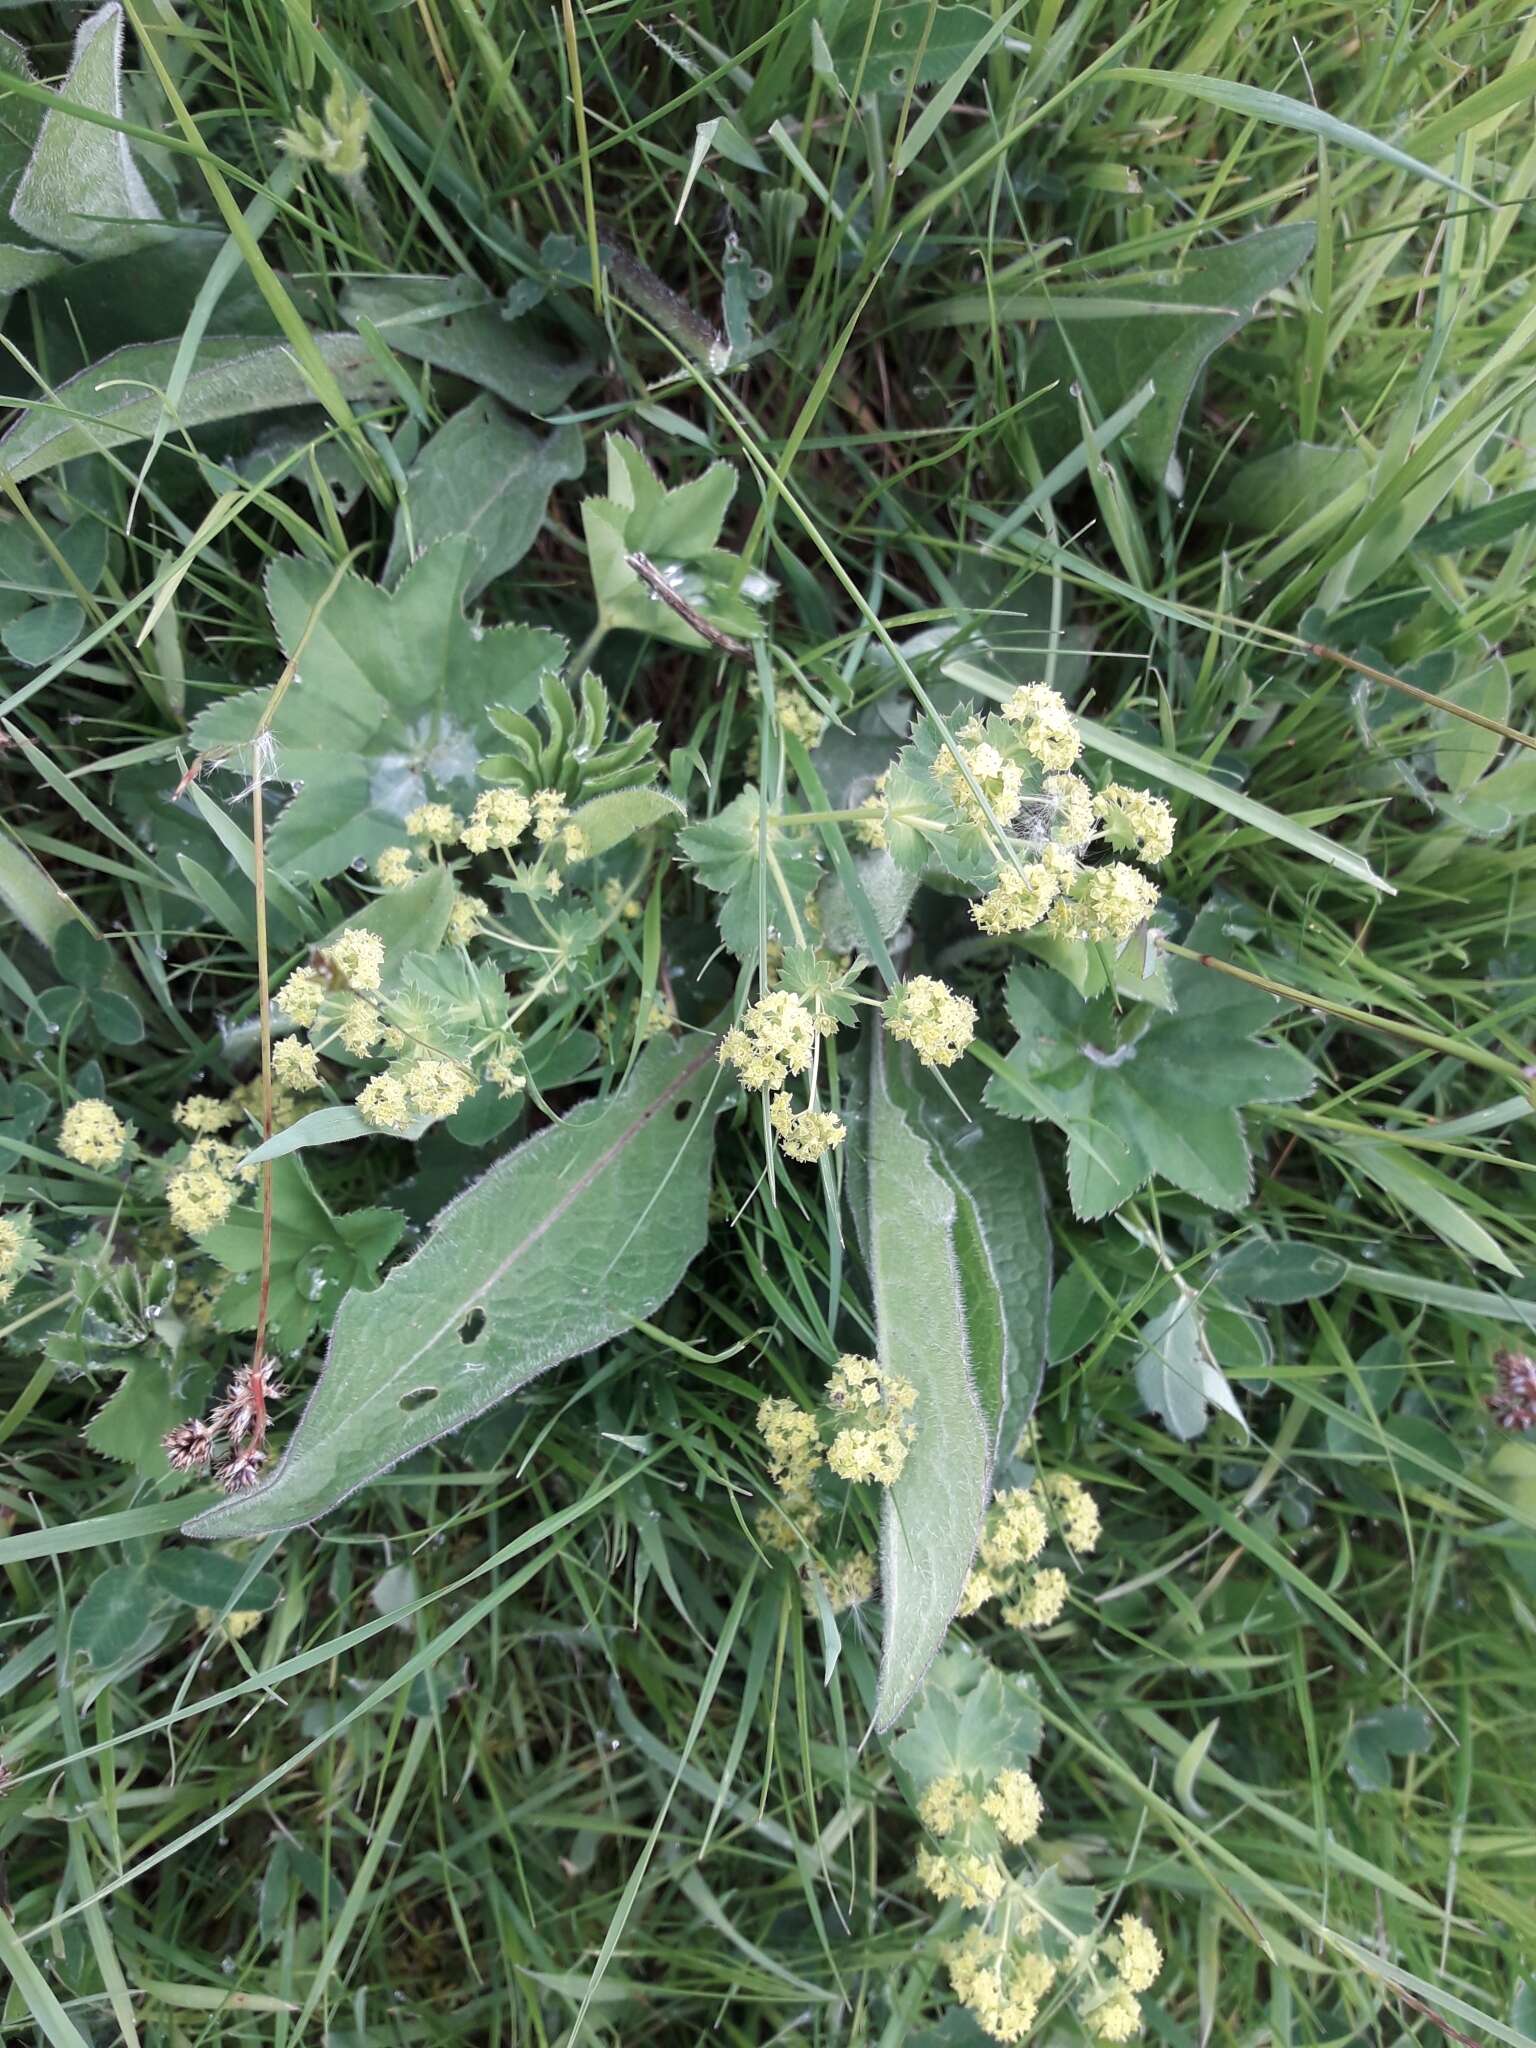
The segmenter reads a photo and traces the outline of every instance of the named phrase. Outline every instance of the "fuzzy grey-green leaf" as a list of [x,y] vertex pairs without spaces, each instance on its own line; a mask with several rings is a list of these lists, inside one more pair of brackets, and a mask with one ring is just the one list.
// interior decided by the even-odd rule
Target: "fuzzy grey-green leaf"
[[187,1535],[219,1538],[268,1534],[316,1519],[398,1461],[469,1421],[550,1367],[625,1332],[667,1300],[705,1240],[712,1129],[710,1048],[661,1040],[646,1050],[624,1088],[540,1132],[503,1159],[443,1212],[424,1246],[373,1292],[349,1294],[339,1311],[324,1371],[275,1474],[264,1485],[214,1506],[185,1525]]
[[996,1422],[989,1423],[972,1374],[964,1289],[957,1247],[959,1208],[954,1188],[932,1161],[929,1144],[910,1124],[888,1086],[884,1040],[872,1033],[865,1124],[867,1159],[866,1243],[874,1298],[880,1364],[916,1387],[915,1438],[899,1479],[887,1491],[883,1512],[881,1570],[885,1630],[875,1719],[887,1728],[903,1710],[943,1642],[969,1574],[989,1496]]

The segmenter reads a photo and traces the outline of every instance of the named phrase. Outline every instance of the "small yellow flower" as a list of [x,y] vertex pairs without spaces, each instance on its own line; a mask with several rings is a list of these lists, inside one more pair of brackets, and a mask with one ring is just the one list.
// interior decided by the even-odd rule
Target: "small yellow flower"
[[227,1179],[250,1178],[250,1170],[245,1168],[243,1151],[240,1147],[212,1138],[202,1138],[193,1142],[179,1170],[212,1171]]
[[835,1113],[812,1109],[796,1112],[787,1094],[779,1093],[772,1098],[770,1105],[770,1121],[785,1157],[798,1163],[813,1164],[842,1143],[846,1136],[846,1126]]
[[563,828],[560,836],[566,859],[571,864],[577,864],[590,857],[591,845],[585,830],[575,823],[567,823]]
[[189,1236],[199,1237],[222,1223],[235,1203],[236,1194],[228,1179],[212,1165],[194,1164],[188,1162],[171,1174],[166,1184],[166,1198],[172,1221]]
[[1043,684],[1029,684],[1016,689],[1002,708],[1004,718],[1019,728],[1024,746],[1046,771],[1059,772],[1071,768],[1081,752],[1081,739],[1075,720],[1059,693]]
[[1002,1618],[1012,1627],[1038,1629],[1053,1626],[1065,1608],[1069,1591],[1069,1583],[1065,1572],[1054,1566],[1026,1573],[1019,1583],[1015,1595],[1001,1607]]
[[532,816],[532,808],[522,792],[514,788],[497,788],[481,794],[476,800],[469,823],[461,834],[461,841],[471,853],[482,854],[491,851],[506,851],[515,845],[527,828]]
[[466,945],[479,933],[482,919],[488,915],[488,906],[481,897],[465,892],[456,896],[450,912],[446,935],[453,944]]
[[0,1302],[7,1301],[41,1254],[41,1246],[31,1231],[31,1210],[22,1210],[18,1215],[0,1216]]
[[[980,740],[970,745],[961,744],[957,752],[946,746],[941,749],[934,763],[934,775],[961,814],[975,826],[1004,828],[1016,817],[1024,798],[1023,768],[1003,755],[991,742]],[[972,781],[981,792],[985,804],[974,793]]]
[[1131,853],[1150,864],[1157,864],[1171,853],[1174,839],[1174,818],[1168,803],[1145,790],[1110,782],[1093,799],[1095,814],[1102,820],[1106,837],[1117,850]]
[[569,813],[568,806],[559,791],[552,789],[540,789],[531,798],[534,836],[541,843],[548,843],[556,837]]
[[1084,2007],[1080,2016],[1096,2038],[1111,2043],[1125,2043],[1140,2033],[1142,2024],[1141,2008],[1136,1998],[1125,1985],[1117,1984],[1102,1997]]
[[1038,1496],[1032,1488],[1006,1490],[996,1495],[989,1511],[978,1553],[984,1567],[999,1576],[1033,1561],[1045,1547],[1050,1535],[1049,1523]]
[[1094,835],[1096,819],[1094,795],[1088,784],[1074,773],[1048,774],[1044,779],[1044,788],[1053,803],[1052,819],[1049,836],[1053,844],[1074,852],[1086,847]]
[[1150,916],[1158,901],[1158,889],[1137,870],[1119,862],[1086,871],[1071,897],[1071,916],[1078,935],[1091,941],[1119,941],[1127,938]]
[[805,1073],[811,1063],[817,1035],[813,1013],[798,995],[778,989],[760,998],[744,1013],[740,1025],[726,1032],[715,1055],[721,1064],[733,1066],[746,1089],[782,1089],[789,1075]]
[[1022,867],[1006,866],[999,871],[995,886],[989,894],[972,905],[972,915],[978,927],[989,936],[1002,936],[1032,929],[1047,915],[1059,892],[1059,879],[1045,863],[1037,861]]
[[944,982],[928,976],[916,976],[900,984],[886,1000],[882,1011],[892,1037],[911,1044],[923,1064],[947,1068],[962,1056],[974,1036],[977,1013],[972,1002],[954,993]]
[[395,890],[405,887],[416,875],[413,853],[409,847],[393,846],[384,850],[374,863],[374,874],[384,889]]
[[412,1116],[404,1085],[395,1073],[382,1073],[370,1080],[357,1097],[356,1105],[365,1120],[379,1128],[398,1132],[409,1128]]
[[869,1552],[857,1551],[841,1561],[824,1567],[809,1567],[821,1580],[832,1614],[840,1614],[862,1605],[874,1596],[877,1578],[875,1562]]
[[918,1852],[918,1874],[921,1882],[939,1900],[956,1899],[965,1908],[973,1910],[993,1904],[1001,1895],[1007,1880],[1007,1872],[995,1859],[970,1850],[960,1850],[950,1854],[938,1854],[921,1847]]
[[76,1101],[66,1112],[60,1126],[59,1147],[64,1156],[86,1166],[103,1170],[117,1163],[129,1142],[127,1128],[105,1101],[93,1097]]
[[1106,1946],[1112,1954],[1120,1981],[1133,1993],[1145,1991],[1153,1985],[1163,1966],[1163,1953],[1151,1929],[1136,1915],[1127,1912],[1117,1921],[1116,1935]]
[[306,966],[296,970],[281,987],[277,999],[279,1006],[294,1023],[303,1028],[311,1027],[318,1017],[327,992],[326,983],[315,970]]
[[1014,1846],[1023,1846],[1038,1833],[1043,1817],[1043,1801],[1032,1777],[1022,1769],[1007,1769],[1000,1774],[982,1801],[983,1810],[993,1821],[1002,1839]]
[[327,949],[328,957],[335,968],[355,991],[372,992],[379,989],[385,954],[384,941],[369,929],[354,927],[340,934]]
[[917,1400],[916,1389],[905,1379],[882,1370],[873,1360],[846,1353],[834,1369],[826,1388],[827,1403],[842,1419],[827,1453],[828,1468],[846,1480],[892,1485],[902,1472],[916,1431],[909,1415]]
[[465,1069],[453,1061],[434,1056],[423,1056],[412,1061],[400,1074],[411,1111],[417,1115],[444,1117],[453,1115],[475,1089],[475,1080]]
[[966,1810],[969,1802],[962,1777],[951,1773],[934,1781],[920,1795],[917,1805],[918,1818],[935,1838],[952,1834],[969,1815]]
[[519,1072],[509,1057],[497,1056],[487,1061],[483,1071],[483,1079],[497,1087],[499,1096],[505,1099],[522,1092],[527,1087],[527,1076]]
[[760,1403],[756,1416],[756,1428],[764,1442],[771,1477],[781,1487],[794,1483],[806,1483],[821,1461],[820,1439],[815,1416],[784,1397],[767,1397]]
[[290,1036],[279,1041],[272,1050],[272,1068],[274,1081],[298,1094],[312,1092],[322,1086],[315,1047]]
[[180,1103],[174,1113],[176,1122],[189,1132],[202,1135],[215,1134],[242,1120],[239,1106],[229,1100],[195,1093]]
[[434,845],[448,844],[460,836],[463,822],[450,806],[442,803],[430,802],[418,806],[406,815],[403,822],[407,834],[414,839],[420,839]]
[[1043,1491],[1055,1518],[1055,1524],[1068,1548],[1075,1553],[1091,1553],[1097,1546],[1102,1526],[1099,1508],[1092,1494],[1075,1477],[1060,1473],[1043,1481]]
[[804,692],[794,685],[785,685],[775,692],[775,711],[777,723],[783,734],[798,739],[809,751],[818,745],[826,729],[827,719]]
[[348,1004],[341,1018],[337,1034],[345,1050],[356,1058],[366,1058],[377,1043],[385,1028],[379,1013],[373,1005],[361,999],[353,999]]

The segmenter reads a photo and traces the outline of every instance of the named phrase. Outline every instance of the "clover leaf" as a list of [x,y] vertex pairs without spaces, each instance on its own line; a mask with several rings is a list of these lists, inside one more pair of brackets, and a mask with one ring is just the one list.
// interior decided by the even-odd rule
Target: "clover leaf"
[[988,1106],[1025,1121],[1051,1121],[1068,1135],[1068,1189],[1077,1215],[1102,1218],[1157,1175],[1219,1209],[1240,1210],[1252,1194],[1252,1161],[1240,1111],[1245,1104],[1294,1101],[1308,1094],[1317,1077],[1309,1063],[1289,1047],[1256,1037],[1273,1024],[1283,1006],[1266,994],[1191,961],[1171,961],[1168,980],[1177,1007],[1169,1014],[1145,1004],[1120,1009],[1108,993],[1085,1003],[1058,975],[1020,969],[1009,978],[1008,1007],[1019,1038],[985,1092]]
[[297,669],[273,710],[274,690],[252,691],[204,711],[191,728],[192,745],[248,773],[252,746],[268,713],[275,752],[266,772],[295,787],[267,843],[270,860],[288,876],[321,880],[402,840],[404,815],[428,798],[468,808],[476,791],[476,761],[496,742],[489,706],[525,710],[537,700],[541,681],[562,663],[567,643],[551,630],[520,625],[483,629],[465,617],[459,600],[470,566],[470,541],[461,537],[428,549],[389,592],[350,573],[334,584],[326,566],[292,557],[275,563],[268,580],[268,600],[281,642]]

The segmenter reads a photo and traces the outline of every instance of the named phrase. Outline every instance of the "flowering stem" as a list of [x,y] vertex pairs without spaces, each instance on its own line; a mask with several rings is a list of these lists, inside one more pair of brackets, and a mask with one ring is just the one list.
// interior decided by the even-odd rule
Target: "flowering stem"
[[[258,995],[260,1025],[263,1141],[270,1140],[273,1130],[273,1108],[271,1051],[271,1012],[266,911],[262,748],[258,745],[254,751],[252,786],[252,823]],[[272,1164],[269,1159],[261,1167],[262,1236],[258,1305],[252,1364],[259,1366],[264,1355],[271,1282],[273,1218]]]

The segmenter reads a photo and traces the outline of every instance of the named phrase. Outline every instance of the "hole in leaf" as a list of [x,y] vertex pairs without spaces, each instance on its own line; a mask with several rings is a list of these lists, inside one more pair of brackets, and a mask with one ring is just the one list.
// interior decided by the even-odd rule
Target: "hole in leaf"
[[906,23],[898,17],[890,22],[889,26],[892,37],[897,40],[904,38]]
[[692,1105],[690,1101],[685,1100],[678,1103],[674,1110],[674,1121],[680,1122],[685,1120],[691,1113]]
[[477,1307],[469,1312],[459,1327],[458,1335],[461,1342],[467,1345],[474,1342],[485,1328],[486,1316],[484,1309]]
[[415,1389],[402,1397],[398,1403],[402,1412],[411,1413],[428,1406],[439,1398],[439,1389],[433,1385]]
[[891,86],[896,89],[904,86],[907,76],[906,66],[893,66],[889,74]]

